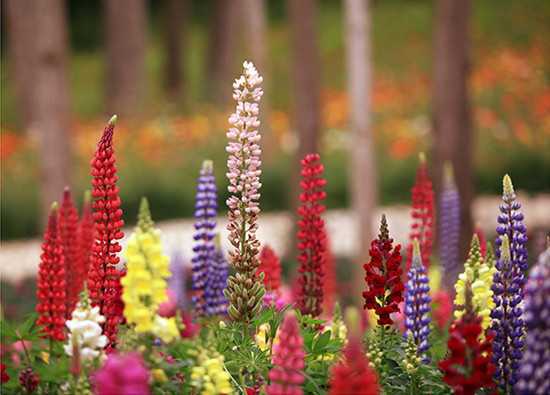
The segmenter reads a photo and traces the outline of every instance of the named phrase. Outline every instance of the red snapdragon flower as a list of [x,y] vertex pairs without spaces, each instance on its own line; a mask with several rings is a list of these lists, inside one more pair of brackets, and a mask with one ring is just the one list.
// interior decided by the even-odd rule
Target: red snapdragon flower
[[315,317],[321,315],[323,296],[323,282],[326,240],[325,242],[325,224],[320,215],[325,211],[325,206],[319,202],[326,198],[326,193],[323,189],[326,184],[326,180],[322,176],[324,168],[320,161],[320,154],[309,154],[301,161],[302,167],[301,174],[302,178],[300,185],[302,189],[300,196],[301,205],[298,209],[299,218],[298,223],[298,247],[299,275],[298,279],[299,289],[297,304],[303,314],[310,314]]
[[412,196],[412,209],[411,213],[412,219],[411,230],[409,239],[410,241],[407,251],[407,270],[409,269],[412,261],[412,243],[415,238],[419,241],[422,261],[427,268],[429,267],[435,228],[434,194],[432,184],[428,172],[425,157],[423,153],[420,156],[420,161],[416,175],[416,180],[411,192]]
[[123,321],[122,310],[120,278],[121,274],[117,266],[120,260],[118,254],[121,250],[121,246],[118,241],[123,238],[124,234],[121,230],[124,224],[122,217],[121,200],[119,196],[119,189],[116,184],[118,179],[115,164],[116,160],[112,142],[116,117],[113,117],[106,126],[91,163],[93,210],[93,216],[95,224],[95,241],[92,252],[88,276],[88,287],[91,301],[93,306],[99,306],[102,314],[106,319],[103,329],[105,334],[109,339],[108,349],[111,349],[116,341],[117,326]]
[[39,316],[36,324],[42,327],[44,336],[53,340],[63,341],[65,337],[64,329],[67,304],[65,263],[61,236],[59,230],[59,220],[58,204],[54,202],[50,212],[46,229],[44,235],[40,260],[37,278],[37,301],[36,310]]
[[64,191],[62,201],[59,212],[59,229],[63,247],[65,265],[67,302],[66,318],[70,319],[73,310],[79,299],[79,293],[81,292],[85,275],[83,269],[80,264],[78,247],[77,230],[79,220],[77,210],[72,200],[70,188],[66,187]]
[[262,272],[264,273],[264,284],[267,291],[272,292],[276,292],[279,290],[281,283],[281,267],[280,260],[276,253],[269,245],[265,245],[262,249],[260,255],[260,265],[257,271],[258,274]]
[[360,341],[356,339],[351,339],[345,349],[345,359],[333,367],[331,373],[329,395],[335,395],[358,394],[367,395],[376,395],[380,393],[376,374],[370,366],[368,359],[362,349]]
[[404,286],[402,280],[401,257],[400,252],[401,246],[398,244],[393,248],[393,239],[389,238],[389,233],[385,215],[383,215],[381,220],[380,231],[378,238],[372,241],[369,252],[371,260],[363,266],[366,272],[366,290],[362,293],[365,300],[364,308],[372,309],[377,313],[379,325],[391,325],[393,322],[389,315],[399,311],[399,303],[403,301],[403,294]]
[[83,285],[86,284],[90,265],[92,250],[95,239],[95,226],[92,214],[91,199],[91,194],[88,190],[85,195],[81,218],[79,222],[77,231],[78,253],[79,266],[83,273]]
[[495,367],[492,361],[492,340],[495,335],[491,332],[487,333],[485,339],[481,341],[480,336],[482,332],[481,322],[481,318],[472,312],[468,312],[450,326],[448,345],[449,352],[447,358],[443,360],[439,363],[439,367],[442,371],[444,375],[443,379],[453,390],[456,395],[474,395],[479,388],[492,389],[496,388],[493,379],[493,375],[495,371]]

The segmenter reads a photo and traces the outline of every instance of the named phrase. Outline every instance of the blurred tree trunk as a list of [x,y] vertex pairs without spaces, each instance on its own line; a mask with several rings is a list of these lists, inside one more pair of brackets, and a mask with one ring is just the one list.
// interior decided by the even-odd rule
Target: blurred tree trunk
[[185,45],[186,25],[186,19],[187,9],[189,5],[187,0],[164,0],[163,9],[164,36],[165,52],[165,88],[168,95],[173,101],[180,99],[182,93],[184,81],[184,72],[182,58],[182,49]]
[[240,8],[233,1],[221,0],[215,0],[210,21],[209,43],[207,56],[208,88],[208,95],[211,100],[220,105],[227,104],[232,96],[231,83],[236,76],[234,73],[234,61],[236,21],[237,14]]
[[46,0],[34,2],[34,41],[35,61],[33,69],[34,74],[32,92],[31,108],[32,120],[31,127],[39,138],[39,150],[41,162],[40,175],[43,219],[48,211],[52,201],[60,199],[64,187],[70,184],[70,106],[68,72],[67,68],[68,46],[65,0]]
[[351,155],[349,188],[352,196],[352,207],[358,224],[359,246],[357,253],[358,260],[352,266],[352,273],[355,280],[355,290],[354,294],[360,296],[363,286],[363,279],[362,264],[368,260],[370,244],[372,237],[372,218],[377,199],[377,181],[376,164],[374,154],[374,141],[371,129],[371,104],[372,66],[370,4],[370,0],[345,0],[345,16],[348,82],[348,94],[350,102],[350,122],[353,135],[351,142]]
[[13,83],[17,109],[19,118],[22,126],[25,130],[30,126],[32,117],[32,91],[34,74],[33,69],[36,56],[34,48],[36,34],[35,36],[34,15],[35,13],[34,0],[7,0],[5,4],[6,8],[7,36],[8,46],[10,79]]
[[107,107],[110,114],[126,115],[136,113],[143,98],[146,80],[145,67],[146,37],[147,28],[146,5],[144,0],[104,0],[105,13],[107,69],[106,74]]
[[471,205],[473,196],[472,153],[473,141],[469,98],[467,86],[470,66],[469,61],[469,45],[468,22],[471,9],[471,4],[470,0],[457,1],[453,0],[437,0],[436,13],[434,71],[434,109],[433,126],[434,148],[434,181],[438,193],[442,182],[444,161],[449,160],[453,165],[461,201],[461,247],[462,257],[465,257],[472,234],[472,224]]

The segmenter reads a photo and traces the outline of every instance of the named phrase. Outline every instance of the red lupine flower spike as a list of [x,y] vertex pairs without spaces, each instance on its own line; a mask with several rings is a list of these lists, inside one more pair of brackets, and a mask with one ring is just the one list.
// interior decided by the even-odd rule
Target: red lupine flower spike
[[429,177],[425,156],[422,152],[419,156],[420,160],[416,175],[416,180],[411,192],[412,194],[412,209],[411,213],[412,219],[411,230],[409,239],[410,241],[407,252],[407,271],[412,261],[412,243],[414,239],[418,240],[420,245],[422,261],[427,268],[429,267],[435,228],[434,195],[432,183]]
[[113,116],[106,127],[97,147],[94,157],[91,162],[92,188],[92,206],[95,225],[95,240],[92,252],[88,277],[88,287],[91,301],[93,306],[99,306],[102,314],[106,319],[103,330],[105,334],[109,339],[108,350],[114,346],[118,325],[122,322],[120,277],[121,273],[117,267],[120,259],[117,254],[121,251],[121,246],[118,241],[123,238],[124,234],[121,230],[124,224],[122,217],[121,200],[119,196],[119,189],[116,184],[118,179],[115,165],[116,159],[112,143],[115,122],[117,116]]
[[79,221],[77,233],[78,247],[78,255],[79,267],[82,271],[83,278],[82,276],[83,285],[87,283],[87,278],[90,265],[91,256],[95,238],[94,235],[94,230],[95,226],[92,214],[91,201],[91,191],[86,191],[83,204],[81,220]]
[[65,265],[67,302],[66,318],[69,319],[74,308],[79,299],[79,295],[82,289],[84,276],[83,269],[80,264],[78,257],[77,229],[79,220],[77,211],[71,196],[70,188],[66,187],[63,194],[63,197],[59,212],[59,229],[63,247]]
[[365,302],[364,308],[372,309],[377,313],[379,325],[390,325],[394,322],[390,317],[390,313],[395,313],[399,311],[399,303],[403,301],[403,294],[404,286],[402,280],[401,258],[400,251],[401,247],[398,243],[394,248],[392,245],[393,241],[390,237],[385,215],[383,215],[381,220],[380,233],[378,238],[372,241],[369,253],[371,258],[369,262],[364,267],[366,274],[365,280],[367,285],[363,295]]
[[325,211],[325,206],[319,202],[327,197],[324,188],[327,182],[322,176],[324,168],[320,161],[320,154],[309,154],[301,161],[302,167],[301,174],[302,178],[300,185],[302,189],[300,196],[301,205],[298,209],[298,228],[299,274],[298,281],[299,285],[298,306],[303,314],[309,314],[315,317],[321,315],[323,296],[323,274],[326,246],[324,224],[321,214]]
[[62,242],[59,230],[59,219],[58,204],[54,203],[49,214],[48,223],[44,235],[40,260],[37,278],[37,303],[36,310],[39,316],[36,324],[41,327],[44,337],[54,340],[62,341],[65,337],[64,329],[65,325],[65,317],[67,306],[66,283],[65,266]]
[[281,283],[281,268],[280,259],[275,252],[269,245],[265,245],[262,249],[260,256],[260,265],[257,271],[258,275],[263,272],[264,274],[264,285],[268,292],[276,292],[279,290]]

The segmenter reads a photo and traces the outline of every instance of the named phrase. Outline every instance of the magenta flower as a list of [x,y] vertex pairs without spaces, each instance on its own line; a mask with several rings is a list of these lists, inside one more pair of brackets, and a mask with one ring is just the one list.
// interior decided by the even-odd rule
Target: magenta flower
[[93,382],[95,389],[95,394],[100,395],[134,395],[138,394],[142,395],[146,395],[150,394],[149,381],[149,372],[140,354],[134,353],[123,355],[111,353],[103,366],[97,371],[93,377]]

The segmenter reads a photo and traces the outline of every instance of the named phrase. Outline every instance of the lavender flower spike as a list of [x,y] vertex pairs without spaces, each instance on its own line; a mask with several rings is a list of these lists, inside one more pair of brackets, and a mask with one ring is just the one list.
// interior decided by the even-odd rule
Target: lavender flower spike
[[417,355],[422,358],[423,362],[430,362],[426,354],[429,348],[428,338],[430,334],[430,311],[431,299],[429,295],[430,289],[425,267],[422,262],[418,240],[414,238],[413,245],[413,254],[412,263],[408,273],[408,280],[406,284],[404,310],[406,331],[404,336],[413,340],[417,348]]
[[172,275],[168,280],[168,288],[173,292],[176,299],[176,304],[179,309],[184,310],[187,305],[185,283],[186,285],[185,261],[181,251],[177,250],[172,254],[170,262],[170,271]]
[[216,249],[210,265],[207,271],[206,282],[204,293],[205,311],[207,316],[224,315],[227,313],[227,300],[224,294],[224,290],[227,285],[227,281],[229,270],[228,264],[223,254],[219,234],[215,238]]
[[206,307],[204,299],[204,295],[207,277],[207,273],[214,259],[215,253],[214,237],[215,235],[214,230],[216,226],[217,204],[217,191],[216,187],[212,161],[204,161],[200,173],[197,184],[195,210],[195,232],[194,236],[195,244],[193,248],[194,255],[192,259],[192,277],[193,301],[196,317],[202,317],[206,315]]
[[445,162],[444,167],[444,178],[440,197],[439,220],[440,249],[439,247],[440,259],[443,270],[443,285],[449,292],[454,293],[454,285],[461,270],[459,259],[460,217],[460,197],[454,180],[453,169],[450,162]]
[[525,326],[523,320],[522,294],[523,274],[517,265],[512,261],[510,245],[508,235],[504,234],[500,243],[499,259],[497,260],[492,289],[495,306],[491,313],[492,322],[491,327],[495,334],[493,342],[493,359],[496,367],[495,379],[504,394],[512,394],[512,389],[518,378],[519,364],[522,358],[522,352],[524,341]]
[[524,354],[519,367],[518,380],[514,388],[519,395],[550,394],[550,302],[548,298],[550,294],[550,243],[548,247],[540,256],[538,262],[532,269],[525,288],[525,312],[524,317],[527,329]]
[[233,248],[229,253],[229,259],[236,272],[229,278],[225,294],[230,303],[228,313],[232,319],[248,323],[258,313],[262,306],[262,299],[265,292],[262,276],[256,277],[256,271],[259,265],[259,252],[260,244],[256,237],[258,215],[260,211],[259,202],[260,195],[261,151],[259,144],[261,137],[258,130],[260,124],[259,115],[259,102],[263,94],[260,84],[263,80],[252,63],[244,61],[242,74],[233,84],[234,93],[233,98],[237,101],[235,111],[229,118],[230,128],[227,135],[229,141],[226,150],[229,154],[227,164],[230,196],[227,200],[229,241]]
[[[526,228],[523,222],[524,217],[520,210],[522,205],[516,200],[516,196],[510,176],[506,174],[503,179],[503,202],[500,206],[500,214],[498,217],[498,225],[496,229],[499,236],[496,240],[497,249],[496,254],[497,259],[500,258],[500,252],[498,248],[502,240],[500,236],[507,235],[510,243],[511,264],[524,274],[528,267],[527,256],[527,243]],[[523,276],[521,280],[522,287],[525,281]]]

